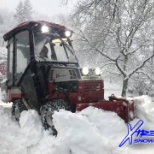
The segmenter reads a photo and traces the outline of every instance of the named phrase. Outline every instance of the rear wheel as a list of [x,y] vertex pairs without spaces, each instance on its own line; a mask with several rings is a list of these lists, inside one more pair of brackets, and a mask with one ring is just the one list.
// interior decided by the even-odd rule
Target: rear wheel
[[18,121],[19,121],[20,115],[22,111],[27,110],[26,106],[24,104],[21,99],[16,99],[18,100],[14,100],[12,106],[12,116]]
[[53,116],[54,111],[59,111],[61,109],[70,110],[70,108],[68,104],[68,103],[61,99],[54,99],[50,101],[49,101],[44,105],[42,106],[40,110],[42,122],[45,129],[47,129],[51,128],[53,132],[53,135],[57,135],[57,132],[55,128],[54,129],[53,120],[52,114]]

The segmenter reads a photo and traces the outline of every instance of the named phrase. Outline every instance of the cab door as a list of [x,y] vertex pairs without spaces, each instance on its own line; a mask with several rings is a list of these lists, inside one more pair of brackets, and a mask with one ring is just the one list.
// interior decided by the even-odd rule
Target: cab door
[[1,82],[1,98],[3,102],[9,102],[10,100],[9,91],[12,87],[14,83],[13,80],[14,82],[14,52],[15,54],[14,49],[14,37],[12,37],[8,40],[7,49],[7,78]]

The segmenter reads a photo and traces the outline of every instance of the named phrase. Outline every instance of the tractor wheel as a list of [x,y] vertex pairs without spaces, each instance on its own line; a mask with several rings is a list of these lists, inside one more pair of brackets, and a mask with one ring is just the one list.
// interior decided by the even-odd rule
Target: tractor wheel
[[18,121],[19,121],[20,115],[22,111],[27,110],[26,106],[24,104],[21,99],[16,99],[18,100],[14,100],[12,106],[12,116]]
[[61,109],[70,110],[70,108],[68,104],[68,103],[61,99],[54,99],[50,101],[49,101],[44,105],[40,108],[41,117],[44,128],[47,129],[51,128],[53,132],[53,136],[54,134],[56,137],[57,133],[57,132],[55,128],[54,129],[53,120],[52,114],[53,116],[54,111],[59,111]]

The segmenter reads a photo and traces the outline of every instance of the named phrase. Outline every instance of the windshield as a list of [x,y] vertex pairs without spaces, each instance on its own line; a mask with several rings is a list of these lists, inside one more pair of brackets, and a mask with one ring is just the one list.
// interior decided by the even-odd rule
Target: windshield
[[40,35],[35,36],[35,57],[37,61],[53,61],[70,62],[77,63],[77,59],[74,53],[74,51],[72,47],[68,41],[67,38],[65,38],[59,39],[61,38],[55,39],[51,39],[49,36],[43,35],[40,34]]

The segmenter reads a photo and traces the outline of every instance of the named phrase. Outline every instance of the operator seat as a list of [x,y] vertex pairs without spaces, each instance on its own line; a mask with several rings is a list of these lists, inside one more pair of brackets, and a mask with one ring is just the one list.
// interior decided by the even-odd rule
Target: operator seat
[[40,53],[40,54],[39,58],[45,61],[49,59],[48,56],[48,48],[45,46],[44,46]]

